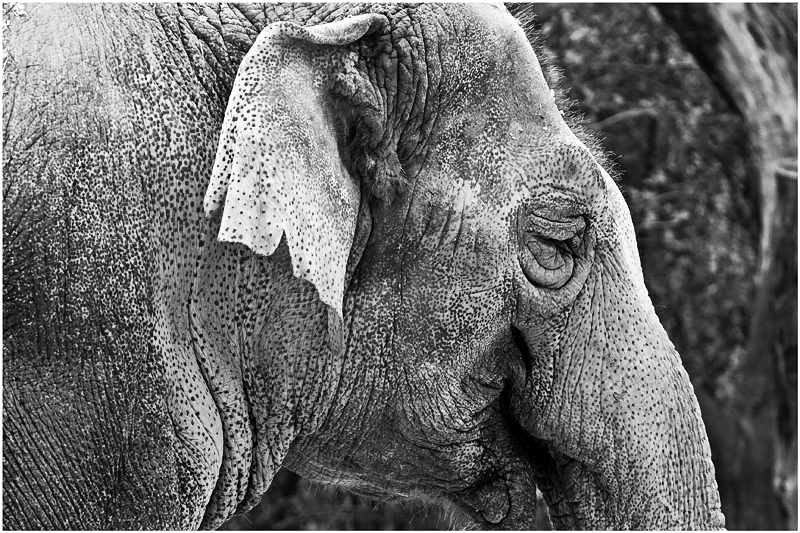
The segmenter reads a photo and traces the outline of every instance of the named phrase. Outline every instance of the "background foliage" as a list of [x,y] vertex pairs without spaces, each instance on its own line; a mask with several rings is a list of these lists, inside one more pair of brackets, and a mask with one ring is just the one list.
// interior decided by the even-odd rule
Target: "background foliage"
[[[753,189],[753,168],[743,121],[721,96],[653,6],[637,4],[537,4],[535,23],[520,5],[511,8],[530,30],[539,30],[552,62],[563,69],[562,88],[584,116],[584,127],[599,134],[620,176],[620,185],[631,209],[646,282],[659,317],[683,359],[702,404],[708,400],[725,406],[738,393],[735,378],[748,344],[758,245],[758,195]],[[438,511],[420,513],[407,508],[365,502],[353,496],[318,488],[283,471],[260,507],[228,524],[233,528],[324,529],[445,529],[449,526]],[[789,372],[796,374],[796,354]]]

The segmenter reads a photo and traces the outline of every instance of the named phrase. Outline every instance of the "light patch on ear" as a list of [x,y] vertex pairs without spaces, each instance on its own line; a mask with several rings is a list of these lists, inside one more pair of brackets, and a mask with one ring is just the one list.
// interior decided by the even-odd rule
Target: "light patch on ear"
[[325,91],[325,78],[341,67],[342,57],[318,46],[350,43],[386,19],[369,15],[307,29],[290,23],[278,23],[265,29],[240,66],[225,116],[211,179],[204,202],[205,213],[208,217],[224,205],[218,237],[220,241],[242,243],[260,255],[272,255],[285,234],[292,259],[294,275],[314,284],[322,301],[341,317],[346,266],[353,240],[360,197],[359,188],[341,162],[333,119],[338,110],[331,109],[333,100]]
[[[233,146],[233,154],[218,239],[225,242],[243,243],[257,254],[268,256],[274,252],[284,234],[292,257],[294,275],[315,285],[322,301],[333,308],[341,315],[345,270],[355,228],[356,212],[359,202],[359,190],[336,156],[336,145],[324,133],[327,129],[321,120],[310,117],[293,117],[279,105],[247,105],[241,112],[260,126],[236,136]],[[304,122],[309,127],[297,127]]]
[[469,206],[477,203],[481,190],[480,183],[462,179],[458,177],[452,184],[452,188],[451,193],[453,198],[451,202],[455,211],[460,212]]

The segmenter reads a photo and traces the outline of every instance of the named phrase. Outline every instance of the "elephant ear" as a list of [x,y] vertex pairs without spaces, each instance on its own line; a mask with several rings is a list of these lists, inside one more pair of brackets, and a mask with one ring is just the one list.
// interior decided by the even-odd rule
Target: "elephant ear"
[[322,301],[341,315],[346,266],[353,239],[360,198],[360,186],[344,166],[340,152],[341,130],[346,118],[342,109],[342,93],[362,93],[360,76],[351,65],[354,52],[344,47],[386,23],[384,16],[368,14],[318,26],[304,27],[285,22],[273,24],[261,33],[239,67],[226,112],[211,178],[204,202],[206,217],[223,208],[218,239],[225,242],[242,243],[259,255],[272,255],[285,233],[292,260],[294,275],[314,284]]

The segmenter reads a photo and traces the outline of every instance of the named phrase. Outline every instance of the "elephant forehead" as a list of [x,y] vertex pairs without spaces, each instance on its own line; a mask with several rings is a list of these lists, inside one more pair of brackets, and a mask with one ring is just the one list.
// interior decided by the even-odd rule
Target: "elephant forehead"
[[443,96],[452,115],[456,117],[462,112],[473,114],[481,110],[495,110],[483,124],[488,125],[495,124],[504,114],[535,120],[553,127],[562,121],[537,57],[519,24],[502,6],[498,7],[476,5],[460,6],[450,14],[456,25],[464,25],[459,29],[459,38],[445,41],[441,46],[443,78],[450,82],[445,84]]
[[[440,142],[439,149],[432,160],[431,188],[436,191],[442,201],[452,197],[487,206],[491,209],[494,218],[504,218],[514,212],[521,205],[562,206],[587,214],[601,212],[607,208],[609,188],[617,189],[616,184],[607,175],[589,150],[565,126],[552,136],[537,125],[519,126],[516,133],[502,132],[477,138],[469,138],[469,133],[454,125]],[[446,194],[450,191],[461,191],[459,195]]]
[[522,175],[517,183],[518,187],[530,191],[540,191],[544,189],[554,189],[562,192],[587,205],[592,205],[605,194],[608,184],[603,175],[602,169],[590,151],[567,129],[568,134],[533,144],[517,141],[508,149],[515,155],[510,164],[518,167]]
[[590,208],[602,203],[606,185],[597,162],[587,147],[578,140],[563,119],[537,59],[523,32],[508,13],[498,9],[472,6],[468,10],[475,27],[468,26],[463,43],[444,49],[445,72],[442,100],[436,134],[436,150],[432,151],[427,170],[433,170],[433,179],[448,182],[461,179],[471,182],[480,190],[478,197],[486,200],[503,213],[511,213],[519,202],[535,197],[548,196],[541,201],[552,201],[549,195],[554,192]]

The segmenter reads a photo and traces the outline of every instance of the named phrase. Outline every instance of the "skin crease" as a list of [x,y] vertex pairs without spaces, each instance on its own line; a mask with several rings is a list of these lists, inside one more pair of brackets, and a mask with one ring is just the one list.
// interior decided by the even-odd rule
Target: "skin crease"
[[628,210],[618,188],[564,123],[526,36],[501,6],[418,5],[206,6],[162,5],[31,6],[11,23],[4,83],[4,528],[210,528],[256,503],[281,464],[313,479],[381,498],[415,498],[453,506],[481,528],[528,529],[534,525],[535,483],[544,491],[555,527],[568,528],[710,529],[724,526],[707,439],[688,378],[647,297]]

